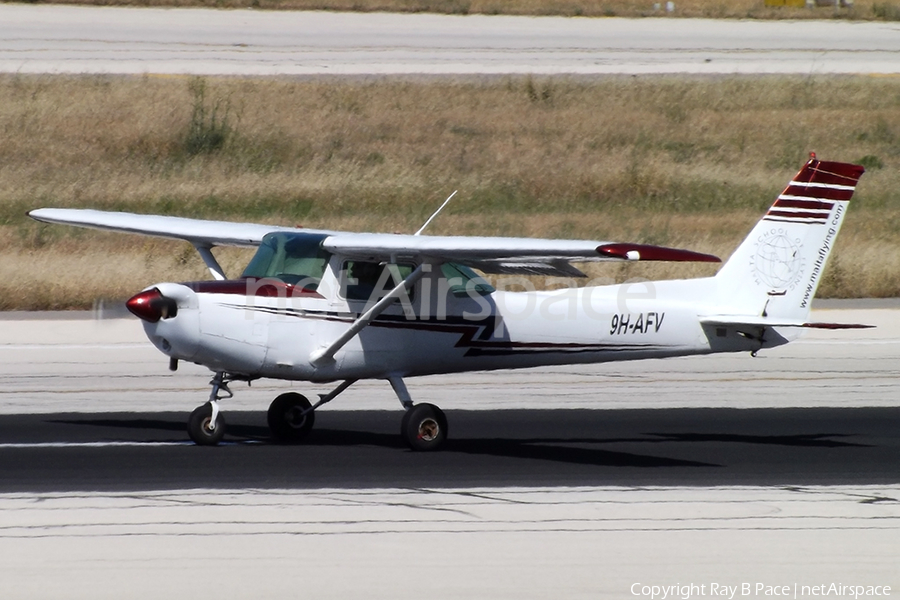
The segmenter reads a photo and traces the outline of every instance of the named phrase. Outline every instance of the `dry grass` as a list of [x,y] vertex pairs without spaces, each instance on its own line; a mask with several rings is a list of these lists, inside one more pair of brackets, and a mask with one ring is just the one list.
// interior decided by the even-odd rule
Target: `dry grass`
[[[900,180],[900,79],[871,77],[651,77],[435,79],[299,79],[227,78],[206,80],[201,103],[196,79],[173,77],[0,76],[0,309],[88,307],[95,297],[123,297],[154,281],[206,277],[194,250],[178,244],[37,224],[24,217],[26,210],[42,206],[88,207],[353,230],[413,232],[452,189],[461,192],[429,233],[517,235],[618,240],[676,245],[728,256],[812,149],[826,160],[864,161],[869,164],[839,240],[837,266],[826,275],[820,294],[843,297],[900,295],[900,205],[895,196]],[[618,279],[640,276],[681,277],[704,272],[685,265],[602,267]],[[239,271],[246,254],[234,251],[224,259],[231,272]]]
[[665,11],[666,0],[388,0],[52,0],[56,4],[77,4],[131,6],[155,6],[268,9],[273,10],[319,10],[373,12],[377,11],[417,13],[424,12],[463,15],[469,14],[542,16],[631,17],[666,16],[692,18],[810,19],[900,20],[900,5],[890,0],[855,0],[850,7],[829,5],[810,8],[767,7],[762,0],[675,0],[672,14]]

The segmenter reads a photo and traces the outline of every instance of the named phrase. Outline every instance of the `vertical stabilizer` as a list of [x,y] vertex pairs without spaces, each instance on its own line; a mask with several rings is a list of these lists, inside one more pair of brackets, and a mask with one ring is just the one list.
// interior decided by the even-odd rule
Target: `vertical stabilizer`
[[864,170],[862,166],[845,163],[818,161],[813,154],[811,159],[790,182],[766,214],[716,275],[719,307],[723,314],[764,316],[793,319],[805,319],[848,207],[848,203]]

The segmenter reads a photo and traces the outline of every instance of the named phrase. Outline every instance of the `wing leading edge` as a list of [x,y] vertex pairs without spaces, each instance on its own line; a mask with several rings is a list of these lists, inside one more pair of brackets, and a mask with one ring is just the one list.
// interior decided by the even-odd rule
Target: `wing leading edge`
[[35,220],[47,223],[62,224],[102,230],[136,234],[188,241],[195,246],[208,248],[218,246],[254,247],[259,245],[264,235],[277,231],[302,231],[295,228],[256,224],[193,219],[169,216],[150,215],[82,209],[67,209],[43,208],[30,211],[28,215]]

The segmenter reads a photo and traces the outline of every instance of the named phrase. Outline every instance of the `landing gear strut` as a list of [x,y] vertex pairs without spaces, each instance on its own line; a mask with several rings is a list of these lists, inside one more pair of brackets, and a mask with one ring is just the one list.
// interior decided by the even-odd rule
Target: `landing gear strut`
[[[267,421],[273,437],[280,442],[297,443],[307,437],[315,424],[315,410],[332,400],[357,381],[352,379],[342,382],[328,394],[320,394],[318,402],[314,406],[306,397],[294,392],[287,392],[275,398],[268,409]],[[443,411],[435,405],[426,403],[414,404],[401,377],[393,376],[388,379],[405,410],[401,423],[401,436],[412,451],[434,451],[443,447],[448,435],[448,421]],[[197,445],[217,445],[224,437],[226,425],[218,404],[220,400],[234,397],[227,384],[235,380],[251,380],[251,378],[217,371],[210,382],[212,387],[208,402],[192,411],[188,423],[188,434]]]
[[187,429],[190,437],[197,445],[217,445],[222,439],[225,433],[226,426],[224,418],[220,413],[218,404],[219,400],[231,398],[233,394],[228,387],[230,379],[225,372],[216,372],[210,383],[212,388],[208,402],[194,410],[189,417]]
[[353,379],[344,381],[328,394],[319,394],[320,400],[313,406],[307,398],[298,393],[290,392],[279,395],[271,404],[268,410],[267,419],[270,430],[275,439],[282,442],[295,443],[302,441],[312,429],[315,421],[315,410],[324,404],[328,403],[358,380]]

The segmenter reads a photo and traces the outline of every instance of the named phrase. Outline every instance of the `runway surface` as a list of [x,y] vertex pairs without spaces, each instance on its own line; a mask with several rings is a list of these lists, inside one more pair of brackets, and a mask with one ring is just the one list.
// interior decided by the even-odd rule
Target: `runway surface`
[[0,320],[0,491],[118,491],[189,488],[450,487],[482,486],[891,484],[900,482],[900,399],[900,311],[883,302],[880,308],[815,310],[814,320],[873,324],[875,329],[814,332],[802,340],[752,358],[744,354],[453,375],[409,380],[413,399],[437,403],[448,412],[451,434],[446,453],[422,454],[406,452],[399,435],[400,405],[384,381],[364,382],[319,411],[311,439],[298,447],[272,444],[264,415],[270,399],[289,388],[310,394],[328,389],[300,383],[260,381],[250,387],[234,384],[235,398],[221,403],[229,426],[224,448],[197,448],[188,442],[184,424],[189,411],[206,400],[209,370],[186,364],[174,374],[167,370],[165,358],[146,342],[138,319],[14,319]]
[[726,21],[654,18],[649,19],[470,16],[420,14],[352,13],[90,7],[0,4],[0,71],[18,73],[128,73],[261,75],[489,74],[522,73],[550,74],[657,73],[900,73],[900,35],[895,23],[824,21]]
[[0,492],[136,491],[197,488],[257,489],[493,487],[564,486],[655,486],[900,484],[900,407],[868,409],[783,409],[551,410],[467,411],[448,412],[453,436],[442,453],[417,454],[404,449],[399,434],[399,411],[321,412],[311,439],[299,446],[279,446],[271,442],[263,413],[228,413],[229,431],[225,447],[198,448],[185,439],[184,413],[110,414],[64,414],[0,416]]

